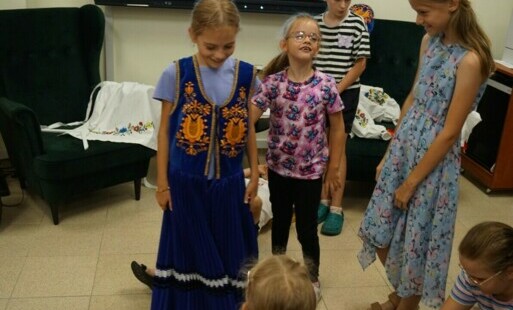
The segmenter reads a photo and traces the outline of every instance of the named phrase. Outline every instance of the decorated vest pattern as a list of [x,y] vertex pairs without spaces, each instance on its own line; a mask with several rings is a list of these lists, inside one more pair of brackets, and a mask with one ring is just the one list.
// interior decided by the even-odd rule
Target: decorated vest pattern
[[[239,168],[242,161],[242,155],[246,146],[248,127],[248,93],[252,84],[254,75],[253,66],[237,60],[231,95],[221,106],[209,102],[199,78],[199,65],[194,57],[179,59],[177,66],[177,105],[171,116],[170,125],[170,136],[174,133],[174,145],[170,145],[172,154],[171,165],[179,159],[181,167],[188,167],[187,171],[196,174],[208,174],[210,156],[211,152],[215,152],[216,168],[216,179],[222,174],[230,173]],[[171,128],[175,124],[175,129]]]
[[185,83],[183,97],[185,102],[183,105],[182,112],[183,116],[179,131],[176,133],[177,145],[185,150],[188,155],[194,156],[201,152],[207,151],[210,141],[210,137],[208,133],[207,119],[212,113],[212,105],[199,103],[195,98],[197,93],[194,90],[194,84],[190,81]]

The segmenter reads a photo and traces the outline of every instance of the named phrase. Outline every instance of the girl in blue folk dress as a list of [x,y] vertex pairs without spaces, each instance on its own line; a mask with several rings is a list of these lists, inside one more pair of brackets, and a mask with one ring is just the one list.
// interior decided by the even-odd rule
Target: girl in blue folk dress
[[[252,217],[247,203],[256,195],[258,182],[256,139],[253,126],[248,126],[248,101],[255,86],[255,70],[252,65],[232,58],[239,26],[239,14],[233,2],[228,0],[201,0],[194,6],[189,32],[192,42],[196,44],[198,51],[195,55],[178,60],[165,69],[156,87],[154,98],[162,101],[161,125],[159,130],[157,160],[157,201],[164,213],[152,294],[152,309],[237,309],[241,306],[244,283],[238,271],[247,261],[257,257],[257,240]],[[242,166],[242,157],[246,147],[251,169],[251,179],[246,189]]]

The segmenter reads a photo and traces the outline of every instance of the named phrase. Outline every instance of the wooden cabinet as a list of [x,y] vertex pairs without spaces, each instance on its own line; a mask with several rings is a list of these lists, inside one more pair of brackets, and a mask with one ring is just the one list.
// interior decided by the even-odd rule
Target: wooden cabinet
[[486,193],[498,190],[513,190],[513,95],[510,84],[513,80],[513,69],[509,69],[503,65],[497,64],[496,76],[506,82],[502,85],[502,94],[494,95],[491,93],[499,91],[491,86],[498,85],[495,81],[487,86],[485,93],[482,98],[477,111],[481,114],[482,122],[475,127],[469,139],[467,149],[462,155],[462,165],[465,175],[475,179],[486,187]]

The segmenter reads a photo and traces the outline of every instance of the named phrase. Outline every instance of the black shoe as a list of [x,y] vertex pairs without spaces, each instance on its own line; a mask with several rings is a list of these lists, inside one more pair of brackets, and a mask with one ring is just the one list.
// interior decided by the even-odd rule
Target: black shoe
[[153,283],[153,277],[146,272],[147,268],[144,264],[140,264],[135,261],[132,261],[131,266],[132,271],[135,277],[141,282],[146,285],[151,289],[152,289]]

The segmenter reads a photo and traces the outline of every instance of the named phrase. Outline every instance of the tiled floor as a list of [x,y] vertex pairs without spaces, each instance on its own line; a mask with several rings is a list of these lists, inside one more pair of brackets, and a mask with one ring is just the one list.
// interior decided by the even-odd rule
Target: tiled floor
[[[37,198],[22,195],[14,179],[9,179],[12,195],[3,199],[5,204],[15,204],[22,199],[21,204],[14,207],[4,207],[3,218],[0,224],[0,309],[71,309],[75,310],[88,309],[149,309],[150,291],[133,277],[129,264],[133,259],[152,265],[155,261],[155,256],[160,227],[161,212],[154,202],[153,191],[147,188],[143,188],[141,201],[133,200],[132,184],[128,183],[81,197],[61,210],[61,223],[57,226],[52,224],[49,208]],[[342,309],[361,310],[367,309],[369,303],[383,299],[391,290],[385,279],[383,268],[376,263],[363,272],[357,262],[356,255],[361,243],[355,235],[372,189],[372,185],[359,183],[348,183],[345,200],[346,223],[341,235],[334,237],[321,236],[321,279],[323,286],[323,297],[317,309],[338,310]],[[498,220],[513,225],[513,193],[508,193],[489,196],[462,177],[460,204],[457,218],[455,244],[456,246],[470,226],[484,220]],[[270,255],[270,230],[258,236],[262,256]],[[300,258],[301,254],[293,226],[291,233],[289,255]],[[457,259],[452,259],[448,282],[450,287],[458,270]]]

